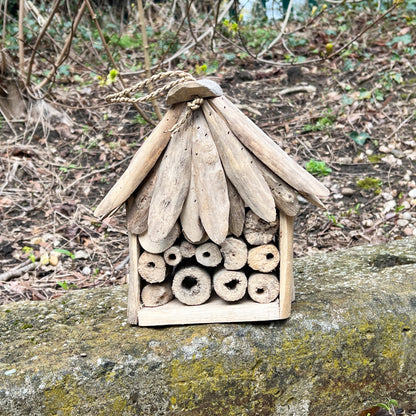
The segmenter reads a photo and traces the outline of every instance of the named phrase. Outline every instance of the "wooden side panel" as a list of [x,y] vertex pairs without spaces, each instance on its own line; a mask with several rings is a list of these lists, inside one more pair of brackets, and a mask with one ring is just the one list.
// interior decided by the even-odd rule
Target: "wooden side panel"
[[140,306],[140,277],[138,273],[138,260],[140,252],[140,248],[138,242],[138,237],[136,234],[128,233],[129,249],[129,270],[128,289],[127,312],[127,320],[129,324],[134,325],[138,325],[138,313]]

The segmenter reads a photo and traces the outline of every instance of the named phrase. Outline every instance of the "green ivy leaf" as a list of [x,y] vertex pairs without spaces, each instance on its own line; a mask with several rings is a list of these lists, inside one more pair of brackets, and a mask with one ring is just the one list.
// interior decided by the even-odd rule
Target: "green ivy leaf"
[[354,142],[361,146],[365,144],[366,140],[370,138],[370,136],[365,132],[360,132],[354,131],[350,133],[349,136]]

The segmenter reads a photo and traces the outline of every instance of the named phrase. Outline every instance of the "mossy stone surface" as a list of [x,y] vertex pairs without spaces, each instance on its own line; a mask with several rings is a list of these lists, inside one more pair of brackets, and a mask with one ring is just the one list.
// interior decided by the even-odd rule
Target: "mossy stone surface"
[[49,415],[127,415],[178,415],[185,416],[222,415],[255,416],[260,415],[311,416],[320,415],[353,416],[364,408],[389,398],[396,398],[402,407],[416,405],[416,239],[398,240],[386,246],[359,247],[334,253],[317,255],[295,260],[296,297],[291,318],[285,321],[251,324],[192,325],[180,327],[148,328],[131,327],[126,322],[126,287],[119,287],[71,292],[53,302],[23,302],[0,307],[0,416]]

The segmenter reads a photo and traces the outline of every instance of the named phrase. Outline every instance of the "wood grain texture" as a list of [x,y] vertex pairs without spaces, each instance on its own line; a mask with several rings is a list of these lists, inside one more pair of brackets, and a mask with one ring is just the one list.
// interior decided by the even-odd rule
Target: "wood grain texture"
[[247,285],[247,279],[243,271],[227,270],[223,268],[215,272],[213,276],[213,287],[215,292],[218,296],[226,301],[231,302],[238,301],[243,298],[246,293]]
[[223,91],[219,85],[213,81],[209,79],[201,79],[196,81],[190,81],[182,83],[170,89],[167,95],[166,102],[168,106],[178,103],[192,100],[198,97],[202,98],[215,97],[223,95]]
[[274,200],[269,188],[261,173],[247,150],[236,137],[222,118],[210,106],[206,99],[202,106],[203,111],[211,131],[225,171],[227,176],[232,183],[247,206],[248,206],[258,215],[266,221],[271,222],[276,219],[276,213]]
[[138,240],[137,235],[130,233],[128,234],[129,254],[129,266],[128,285],[127,308],[127,322],[132,325],[138,325],[138,312],[140,308],[140,277],[138,271],[138,261],[140,253],[140,248],[138,244]]
[[247,261],[247,257],[248,251],[246,243],[242,239],[238,239],[234,237],[228,237],[221,245],[220,250],[224,259],[224,268],[228,270],[237,270],[242,268],[246,265]]
[[232,183],[227,179],[227,183],[229,199],[230,203],[229,228],[229,232],[235,236],[240,237],[243,231],[245,218],[245,206],[244,202],[240,196]]
[[272,222],[266,222],[263,220],[251,210],[248,210],[245,220],[243,233],[246,240],[249,244],[258,246],[266,244],[270,242],[275,236],[278,230],[279,222],[278,218]]
[[132,161],[124,173],[99,204],[94,213],[95,216],[102,219],[114,212],[120,207],[141,183],[153,167],[172,136],[168,130],[174,126],[183,110],[184,104],[177,104],[169,109],[163,118],[133,157]]
[[[196,192],[194,179],[194,175],[191,173],[190,184],[187,197],[186,197],[180,217],[181,225],[184,233],[191,242],[196,243],[202,240],[205,234],[205,231],[202,225],[199,215],[199,210]],[[192,172],[193,168],[192,167],[191,171]]]
[[171,286],[171,282],[165,282],[163,283],[149,284],[144,287],[142,291],[141,296],[142,302],[144,307],[157,307],[166,304],[174,298]]
[[166,264],[162,255],[150,253],[145,251],[139,256],[138,266],[138,270],[140,275],[143,279],[149,283],[160,283],[164,281],[167,273],[167,269]]
[[256,125],[228,99],[224,96],[208,99],[209,103],[224,117],[233,132],[243,144],[271,170],[288,184],[298,191],[323,197],[329,195],[329,190],[299,165],[262,130]]
[[193,115],[192,156],[192,171],[194,180],[200,218],[204,229],[211,240],[217,244],[221,244],[227,236],[229,225],[229,219],[230,207],[226,177],[224,173],[219,155],[204,115],[201,110],[196,110]]
[[155,186],[157,175],[158,162],[156,164],[135,192],[128,198],[126,206],[126,219],[128,231],[138,235],[143,233],[147,230],[148,224],[148,217],[151,200]]
[[178,131],[173,134],[161,162],[158,172],[155,186],[149,209],[148,226],[148,233],[151,240],[156,242],[164,239],[169,233],[179,217],[185,200],[188,193],[191,176],[191,143],[192,129],[188,121]]
[[293,258],[293,242],[294,218],[281,212],[280,213],[279,241],[280,259],[280,311],[281,319],[285,319],[289,317],[291,312],[291,303],[294,298]]
[[279,280],[274,274],[255,273],[249,276],[248,281],[247,290],[250,298],[259,303],[269,303],[274,301],[278,297],[280,290]]
[[139,241],[143,249],[151,253],[157,254],[162,253],[174,244],[175,241],[178,237],[180,233],[180,228],[177,222],[169,233],[164,239],[157,242],[152,241],[149,236],[147,231],[140,235],[139,236]]

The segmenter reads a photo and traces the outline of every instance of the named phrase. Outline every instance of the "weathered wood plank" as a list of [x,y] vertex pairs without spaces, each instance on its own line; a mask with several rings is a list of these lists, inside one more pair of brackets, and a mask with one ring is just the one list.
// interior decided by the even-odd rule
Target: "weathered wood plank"
[[211,240],[217,244],[221,244],[227,236],[229,225],[230,204],[228,194],[227,183],[218,152],[207,123],[201,109],[194,112],[193,124],[192,147],[192,171],[194,180],[200,218],[205,231]]
[[110,190],[95,210],[94,215],[99,218],[104,218],[118,209],[137,188],[150,171],[167,145],[171,136],[170,129],[174,126],[183,110],[184,104],[180,104],[171,107],[134,156],[127,169],[116,183]]
[[216,111],[224,117],[233,132],[244,145],[257,157],[277,175],[288,184],[298,191],[323,197],[329,195],[329,190],[322,184],[299,165],[262,130],[256,125],[228,99],[224,96],[208,99],[209,103],[214,107]]
[[271,222],[276,219],[276,211],[273,197],[267,184],[246,148],[242,145],[219,114],[205,100],[202,106],[203,111],[218,150],[226,175],[233,184],[244,201],[257,215],[266,221]]
[[194,180],[194,176],[191,172],[190,186],[189,187],[188,194],[185,200],[182,211],[180,215],[180,219],[183,231],[186,236],[191,242],[196,243],[202,240],[205,234],[205,231],[202,225],[199,215],[199,210]]
[[128,234],[129,254],[129,264],[128,287],[127,310],[127,320],[129,324],[134,325],[138,325],[138,312],[140,308],[140,277],[138,271],[138,261],[140,252],[140,248],[138,244],[138,240],[137,235],[130,233]]
[[245,206],[244,202],[240,196],[232,183],[227,179],[227,183],[229,199],[230,203],[229,228],[229,232],[235,236],[240,237],[242,233],[244,228],[245,216]]
[[156,242],[165,238],[169,233],[179,217],[185,200],[188,193],[191,176],[191,141],[192,129],[188,121],[178,131],[173,134],[161,162],[158,172],[155,186],[149,209],[148,226],[148,233],[151,240]]
[[223,95],[223,91],[219,85],[213,81],[209,79],[202,79],[195,81],[190,81],[182,83],[170,89],[170,91],[168,92],[166,101],[168,106],[178,103],[192,100],[198,97],[202,98],[215,97]]
[[139,241],[143,249],[151,253],[157,254],[162,253],[174,244],[175,241],[178,237],[180,233],[180,228],[177,222],[172,229],[166,237],[162,240],[155,242],[151,240],[149,236],[147,231],[140,235],[139,236]]

